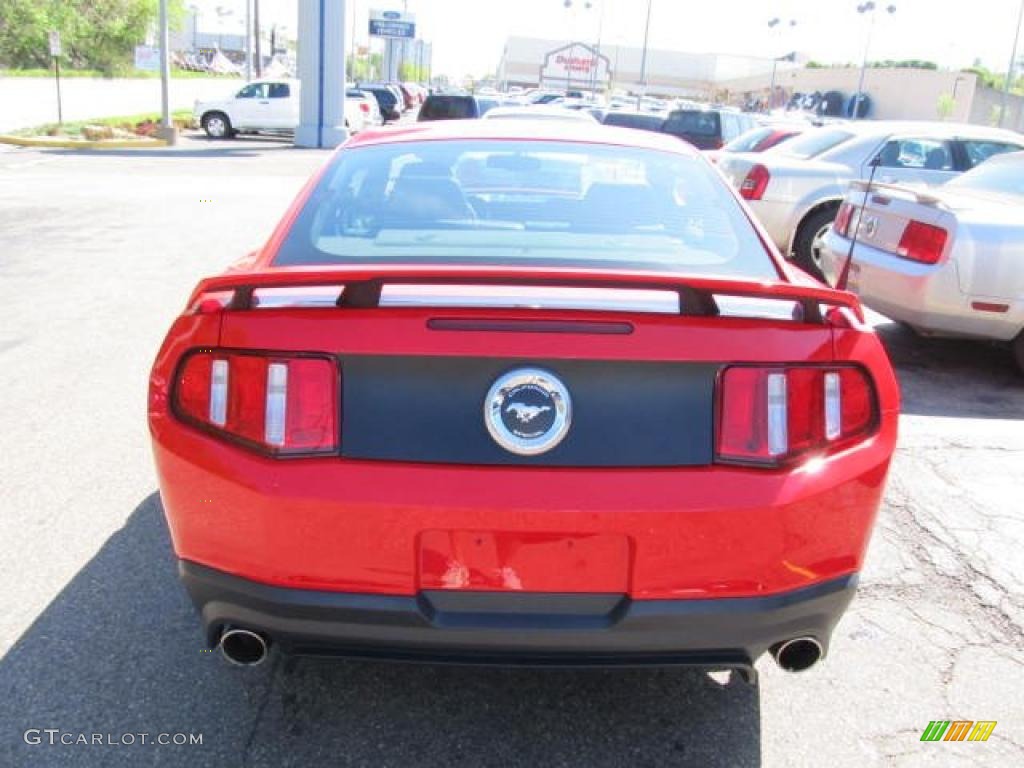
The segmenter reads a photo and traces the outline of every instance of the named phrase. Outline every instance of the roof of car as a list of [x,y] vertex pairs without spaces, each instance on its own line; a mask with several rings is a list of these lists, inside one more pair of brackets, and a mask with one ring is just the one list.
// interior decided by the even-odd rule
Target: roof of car
[[671,152],[684,155],[698,155],[698,151],[688,144],[671,135],[603,125],[595,121],[573,121],[570,127],[562,121],[517,119],[513,120],[453,120],[431,121],[362,131],[343,145],[347,148],[405,142],[475,140],[559,141],[568,143],[603,144]]
[[859,120],[823,126],[825,128],[836,128],[860,135],[878,135],[895,134],[904,135],[917,134],[922,137],[955,137],[959,136],[1000,139],[1015,139],[1019,141],[1024,139],[1021,135],[1008,130],[964,123],[942,122],[933,121]]

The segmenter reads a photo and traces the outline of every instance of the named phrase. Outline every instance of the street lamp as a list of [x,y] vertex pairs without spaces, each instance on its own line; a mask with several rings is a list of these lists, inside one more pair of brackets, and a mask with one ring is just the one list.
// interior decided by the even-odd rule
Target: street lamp
[[[779,58],[773,55],[771,78],[768,105],[769,114],[774,106],[777,65]],[[780,18],[774,16],[766,25],[772,30],[778,27],[782,22]],[[791,31],[797,24],[796,20],[790,19],[788,22],[788,27]]]
[[[854,97],[853,119],[859,119],[860,107],[864,97],[863,89],[868,56],[875,18],[876,4],[873,0],[869,0],[857,6],[857,13],[862,14],[869,14],[869,24],[860,73],[857,91]],[[891,4],[884,9],[891,15],[897,10],[895,5]]]
[[641,111],[641,103],[643,96],[646,96],[647,86],[647,61],[649,34],[652,4],[652,0],[648,0],[647,7],[644,38],[641,63],[641,85],[642,91],[641,95],[637,100],[637,111]]

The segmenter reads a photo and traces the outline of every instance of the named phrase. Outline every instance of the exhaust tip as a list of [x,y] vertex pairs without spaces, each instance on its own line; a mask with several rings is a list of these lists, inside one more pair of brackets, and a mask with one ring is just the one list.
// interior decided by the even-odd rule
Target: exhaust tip
[[229,662],[242,666],[254,666],[263,662],[266,658],[268,651],[267,641],[259,634],[246,629],[232,628],[227,630],[222,634],[219,646],[222,654]]
[[779,667],[788,672],[799,672],[804,671],[815,665],[821,658],[823,654],[823,649],[820,643],[812,637],[800,637],[786,641],[773,648],[772,653]]

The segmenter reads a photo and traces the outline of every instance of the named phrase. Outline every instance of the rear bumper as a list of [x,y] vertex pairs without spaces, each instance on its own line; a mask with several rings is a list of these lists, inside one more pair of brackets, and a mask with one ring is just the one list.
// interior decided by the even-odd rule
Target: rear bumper
[[[858,294],[867,306],[891,318],[908,324],[922,331],[938,334],[1010,341],[1024,328],[1024,302],[965,294],[961,290],[956,261],[949,259],[937,265],[923,264],[899,257],[858,241],[855,247],[848,283],[849,289]],[[832,232],[826,237],[822,268],[830,285],[835,285],[849,252],[850,240]],[[972,301],[993,302],[1009,305],[1009,311],[1001,313],[979,311],[972,308]]]
[[770,647],[794,637],[813,636],[827,650],[830,634],[855,593],[857,575],[853,574],[797,590],[765,597],[680,600],[635,600],[620,594],[580,594],[423,591],[412,597],[308,590],[266,585],[183,560],[179,564],[181,578],[202,618],[208,644],[215,645],[223,626],[231,625],[262,632],[287,652],[455,663],[559,665],[660,665],[683,664],[747,668]]

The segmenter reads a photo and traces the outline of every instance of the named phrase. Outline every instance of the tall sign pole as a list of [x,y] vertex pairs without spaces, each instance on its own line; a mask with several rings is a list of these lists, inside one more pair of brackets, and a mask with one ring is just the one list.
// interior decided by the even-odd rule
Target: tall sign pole
[[60,87],[60,69],[59,60],[62,55],[60,33],[54,29],[49,32],[49,46],[50,54],[53,59],[55,68],[55,78],[57,101],[58,121],[58,125],[62,125],[62,103]]
[[1024,20],[1024,0],[1022,0],[1015,29],[1014,42],[1007,74],[1003,90],[1000,112],[999,123],[999,127],[1003,127],[1007,109],[1007,104],[1008,96],[1012,83],[1015,67],[1021,25]]
[[158,137],[172,144],[176,143],[176,131],[170,120],[169,97],[169,82],[170,76],[169,53],[169,34],[167,0],[159,0],[159,25],[161,88],[161,124],[157,133]]

